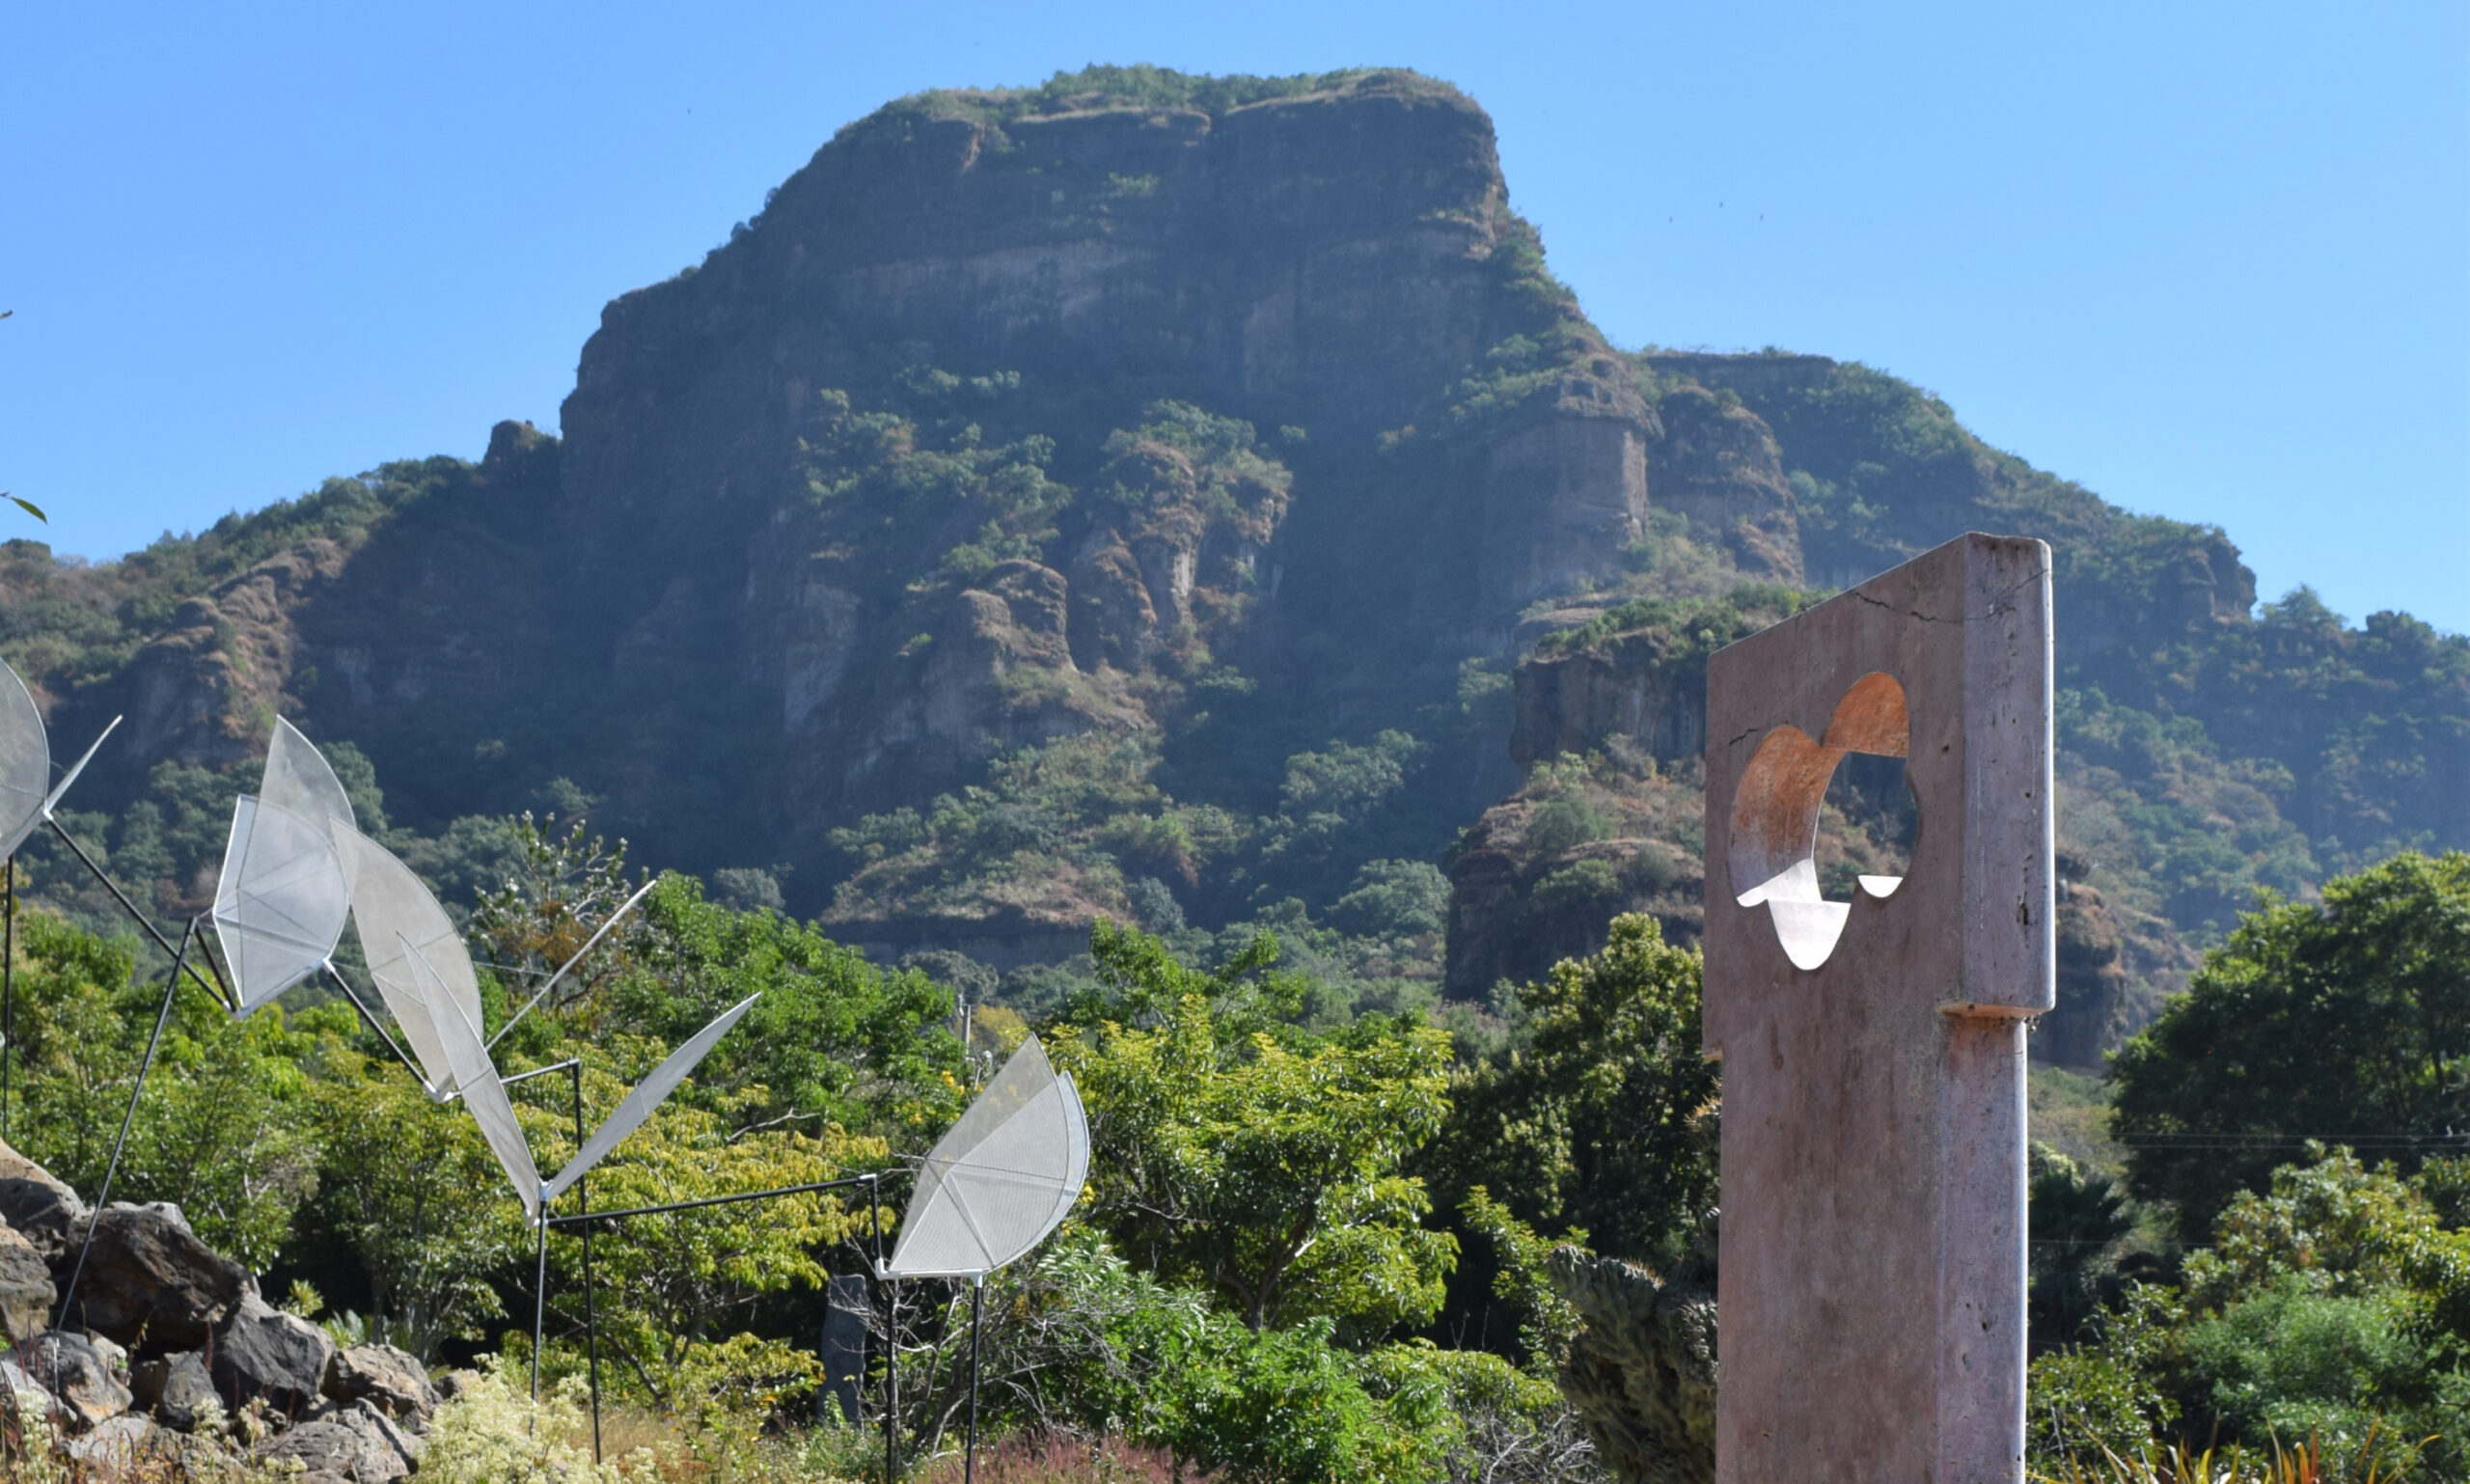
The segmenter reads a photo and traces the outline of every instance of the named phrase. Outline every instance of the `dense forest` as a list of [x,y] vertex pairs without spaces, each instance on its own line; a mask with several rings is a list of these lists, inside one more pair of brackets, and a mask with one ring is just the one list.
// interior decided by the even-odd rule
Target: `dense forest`
[[[2036,1446],[2050,1460],[2163,1438],[2336,1437],[2458,1432],[2465,1180],[2452,1150],[2470,789],[2470,643],[2395,612],[2347,620],[2302,589],[2262,604],[2226,532],[2130,512],[1977,440],[1937,397],[1856,362],[1611,346],[1510,207],[1482,110],[1445,84],[1388,70],[1271,80],[1099,68],[1022,91],[920,94],[847,127],[697,267],[610,305],[556,436],[501,424],[483,458],[402,460],[100,564],[0,545],[0,651],[41,701],[64,759],[124,714],[61,820],[147,913],[175,925],[210,904],[234,796],[252,790],[275,716],[294,718],[338,767],[359,815],[466,923],[493,1023],[649,872],[647,904],[508,1042],[509,1071],[581,1055],[599,1109],[718,1009],[761,989],[752,1019],[597,1183],[604,1202],[795,1183],[915,1157],[1030,1027],[1085,1089],[1100,1158],[1076,1219],[991,1301],[988,1408],[998,1431],[1120,1439],[1236,1479],[1642,1476],[1613,1438],[1626,1339],[1681,1380],[1660,1439],[1693,1437],[1713,1384],[1708,1247],[1719,1088],[1696,1048],[1705,660],[1714,650],[1969,528],[2043,536],[2056,556],[2061,1007],[2036,1031]],[[471,1123],[426,1104],[343,1007],[308,987],[248,1022],[183,996],[123,1176],[129,1200],[164,1199],[306,1313],[445,1365],[526,1356],[530,1255]],[[714,1469],[863,1473],[867,1444],[844,1428],[782,1432],[814,1390],[825,1275],[864,1272],[866,1210],[829,1198],[603,1236],[599,1332],[628,1406],[681,1418]],[[75,858],[39,835],[19,854],[13,1143],[82,1192],[96,1185],[165,969]],[[1840,779],[1818,852],[1828,882],[1893,866],[1916,825],[1894,769]],[[956,1426],[955,1308],[915,1293],[902,1316],[904,1430],[932,1451]],[[541,1157],[573,1147],[563,1081],[518,1088]],[[580,1315],[562,1307],[545,1365],[574,1374]],[[577,1292],[581,1250],[551,1241],[557,1293]]]

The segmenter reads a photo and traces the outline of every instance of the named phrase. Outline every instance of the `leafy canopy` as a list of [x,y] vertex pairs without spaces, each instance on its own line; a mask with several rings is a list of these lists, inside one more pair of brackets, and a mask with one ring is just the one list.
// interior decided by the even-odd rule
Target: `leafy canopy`
[[1343,1031],[1318,1036],[1265,1023],[1277,981],[1257,976],[1272,950],[1264,939],[1228,973],[1212,976],[1177,966],[1155,940],[1129,930],[1097,934],[1092,947],[1118,983],[1118,1003],[1141,1015],[1135,1025],[1105,1018],[1053,1048],[1057,1062],[1076,1077],[1089,1111],[1093,1148],[1091,1219],[1149,1271],[1214,1290],[1255,1330],[1321,1318],[1374,1333],[1437,1313],[1455,1252],[1455,1239],[1421,1225],[1431,1204],[1421,1180],[1405,1172],[1405,1160],[1438,1131],[1446,1113],[1447,1036],[1427,1026],[1371,1018]]
[[2435,858],[2405,852],[2369,870],[2326,883],[2323,903],[2271,902],[2247,918],[2155,1022],[2119,1053],[2115,1066],[2115,1129],[2131,1149],[2127,1184],[2140,1198],[2177,1202],[2182,1232],[2204,1233],[2238,1190],[2263,1190],[2273,1168],[2310,1137],[2392,1150],[2409,1168],[2425,1151],[2417,1140],[2470,1126],[2470,854],[2456,850]]

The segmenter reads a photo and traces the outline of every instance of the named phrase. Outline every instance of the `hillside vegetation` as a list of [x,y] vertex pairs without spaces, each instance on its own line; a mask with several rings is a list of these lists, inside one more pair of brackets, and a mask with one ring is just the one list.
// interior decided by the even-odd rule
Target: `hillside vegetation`
[[[1707,1244],[1717,1087],[1697,1043],[1706,659],[1717,648],[1971,528],[2048,539],[2057,593],[2061,998],[2034,1043],[2070,1150],[2039,1157],[2035,1223],[2072,1255],[2038,1258],[2035,1321],[2050,1466],[2072,1448],[2394,1416],[2449,1428],[2461,1404],[2461,1177],[2446,1146],[2379,1171],[2272,1121],[2288,1106],[2373,1121],[2372,1058],[2292,1037],[2274,1076],[2331,1090],[2243,1102],[2214,1086],[2198,1032],[2290,943],[2340,940],[2321,1027],[2409,1019],[2340,915],[2408,887],[2454,914],[2469,840],[2470,643],[2393,612],[2346,620],[2303,589],[2261,604],[2229,533],[2124,509],[1974,438],[1931,393],[1857,362],[1612,347],[1511,206],[1483,111],[1447,84],[1386,69],[1269,80],[1100,67],[1030,89],[921,93],[847,126],[696,266],[608,306],[555,436],[502,423],[481,458],[403,460],[101,564],[0,546],[0,651],[37,693],[62,761],[124,714],[62,819],[147,911],[175,925],[210,905],[234,796],[253,788],[274,717],[293,717],[336,763],[360,817],[467,921],[492,1024],[651,869],[648,903],[506,1048],[509,1071],[577,1056],[595,1111],[722,1006],[762,989],[755,1015],[593,1187],[604,1202],[810,1180],[918,1155],[1031,1024],[1088,1089],[1102,1173],[1055,1245],[989,1294],[989,1424],[1025,1436],[1110,1437],[1229,1480],[1585,1478],[1609,1466],[1580,1417],[1620,1391],[1619,1295],[1712,1327]],[[470,1120],[427,1104],[342,1009],[309,988],[245,1025],[184,1001],[138,1119],[126,1195],[174,1201],[277,1294],[441,1361],[524,1355],[530,1259]],[[866,1271],[870,1212],[825,1198],[605,1236],[594,1252],[615,1391],[696,1440],[680,1477],[849,1476],[875,1455],[847,1430],[777,1431],[812,1391],[823,1277]],[[164,969],[71,855],[38,837],[17,860],[19,1067],[8,1135],[81,1190],[95,1186]],[[1820,825],[1824,878],[1897,869],[1919,826],[1898,766],[1848,767]],[[960,1426],[962,1302],[937,1290],[905,1296],[903,1428],[931,1452]],[[458,1446],[508,1470],[536,1433],[502,1382],[477,1383]],[[547,1160],[571,1137],[568,1083],[520,1084],[524,1121]],[[2423,1022],[2436,1075],[2406,1106],[2450,1109],[2459,1016]],[[2089,1069],[2194,983],[2129,1054],[2119,1123]],[[2274,1336],[2286,1317],[2357,1361],[2337,1376]],[[576,1316],[563,1299],[544,1361],[554,1381],[577,1371]],[[2169,1135],[2243,1138],[2238,1160],[2172,1159]],[[1672,1437],[1709,1426],[1706,1395],[1678,1381]],[[583,1251],[550,1244],[556,1292],[576,1293]],[[2453,982],[2431,950],[2410,992]]]

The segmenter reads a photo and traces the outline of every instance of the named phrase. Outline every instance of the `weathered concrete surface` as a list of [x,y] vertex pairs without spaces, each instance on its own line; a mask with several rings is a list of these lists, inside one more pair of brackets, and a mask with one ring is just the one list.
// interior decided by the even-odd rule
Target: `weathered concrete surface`
[[[1722,1353],[1715,1455],[1721,1483],[2013,1484],[2022,1478],[2025,1355],[2024,1019],[2051,1008],[2054,981],[2048,548],[2038,539],[1965,536],[1714,656],[1709,670],[1705,1047],[1724,1061],[1719,1274]],[[1920,818],[1907,878],[1869,878],[1849,903],[1824,901],[1809,858],[1820,805],[1836,762],[1849,750],[1905,756]]]

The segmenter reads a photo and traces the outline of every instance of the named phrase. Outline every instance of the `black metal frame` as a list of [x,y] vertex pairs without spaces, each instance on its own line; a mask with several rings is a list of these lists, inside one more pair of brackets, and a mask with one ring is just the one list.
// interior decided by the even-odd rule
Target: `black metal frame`
[[[175,979],[178,975],[178,951],[168,938],[137,907],[55,818],[46,815],[44,822],[96,879],[108,890],[126,915],[141,926],[162,951],[176,958]],[[215,974],[216,981],[211,982],[192,964],[184,966],[190,976],[199,986],[214,996],[227,1011],[236,1008],[231,991],[210,952],[203,954],[209,969]]]
[[[647,1206],[553,1216],[543,1213],[539,1223],[538,1287],[535,1292],[533,1395],[535,1402],[545,1297],[545,1242],[549,1226],[582,1225],[585,1242],[587,1322],[592,1356],[591,1388],[594,1422],[595,1464],[600,1461],[599,1389],[590,1242],[590,1223],[743,1203],[865,1185],[869,1190],[870,1244],[873,1248],[879,1282],[890,1283],[879,1276],[883,1258],[880,1188],[885,1171],[818,1182]],[[896,1343],[892,1338],[893,1312],[888,1303],[886,1360],[886,1447],[887,1484],[896,1476],[897,1372]],[[577,1113],[578,1140],[582,1138],[580,1085],[578,1080]],[[556,1069],[552,1067],[519,1075],[508,1083]]]
[[379,1039],[412,1076],[425,1092],[435,1094],[423,1071],[391,1034],[329,958],[320,965],[321,969],[360,1015],[364,1023]]
[[191,918],[174,956],[161,1004],[137,1074],[102,1185],[88,1218],[78,1258],[60,1302],[56,1327],[65,1328],[101,1215],[106,1207],[145,1083],[170,1015],[189,949],[193,944],[205,950],[197,918]]

